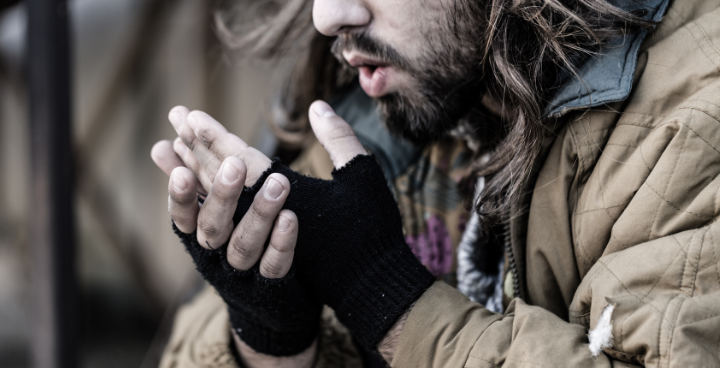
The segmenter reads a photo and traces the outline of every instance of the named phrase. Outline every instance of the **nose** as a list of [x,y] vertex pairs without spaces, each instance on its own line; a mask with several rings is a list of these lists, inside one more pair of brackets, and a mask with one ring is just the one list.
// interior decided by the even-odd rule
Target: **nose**
[[313,18],[314,24],[320,33],[327,36],[335,36],[348,31],[368,26],[372,18],[372,14],[365,4],[363,0],[315,0],[313,6]]

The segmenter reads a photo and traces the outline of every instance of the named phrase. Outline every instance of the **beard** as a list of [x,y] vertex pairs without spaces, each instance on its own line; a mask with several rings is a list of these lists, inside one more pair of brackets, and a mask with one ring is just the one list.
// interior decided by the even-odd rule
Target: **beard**
[[[457,127],[460,121],[471,109],[479,104],[486,89],[483,83],[481,64],[483,59],[476,51],[481,40],[482,28],[478,19],[468,19],[468,13],[458,12],[456,7],[453,16],[443,22],[438,22],[433,30],[424,32],[423,37],[427,46],[419,58],[411,60],[405,58],[389,45],[372,38],[364,32],[344,34],[337,37],[332,47],[332,52],[341,64],[348,70],[357,73],[342,56],[342,52],[356,50],[380,60],[384,63],[404,72],[412,78],[412,87],[385,95],[376,99],[382,119],[392,133],[418,144],[426,144],[439,140]],[[459,0],[460,5],[467,7],[464,0]],[[477,10],[469,14],[480,14]]]

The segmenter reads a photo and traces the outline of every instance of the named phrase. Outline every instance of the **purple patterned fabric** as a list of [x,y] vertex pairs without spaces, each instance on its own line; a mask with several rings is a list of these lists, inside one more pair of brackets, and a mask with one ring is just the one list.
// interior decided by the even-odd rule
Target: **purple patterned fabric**
[[406,236],[406,241],[418,259],[428,268],[430,272],[437,276],[443,276],[452,270],[454,255],[451,238],[445,225],[439,216],[435,215],[426,220],[426,231],[416,236]]

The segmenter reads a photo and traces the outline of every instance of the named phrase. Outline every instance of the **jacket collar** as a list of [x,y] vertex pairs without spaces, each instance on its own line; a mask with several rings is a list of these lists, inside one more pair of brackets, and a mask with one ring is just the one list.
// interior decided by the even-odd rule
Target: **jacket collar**
[[[559,117],[572,110],[583,109],[624,100],[629,96],[633,82],[633,78],[637,65],[638,53],[642,43],[648,35],[648,31],[644,30],[614,39],[605,48],[603,53],[584,62],[578,69],[580,78],[573,78],[563,84],[556,95],[552,98],[545,111],[544,115],[551,118]],[[611,0],[610,3],[626,11],[647,10],[643,18],[659,22],[668,7],[669,0]]]

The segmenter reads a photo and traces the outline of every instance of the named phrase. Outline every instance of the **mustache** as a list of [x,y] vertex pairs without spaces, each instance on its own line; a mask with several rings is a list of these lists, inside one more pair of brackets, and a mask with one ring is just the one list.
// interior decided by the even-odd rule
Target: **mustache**
[[409,62],[392,47],[367,35],[365,32],[358,33],[342,34],[338,36],[332,44],[331,51],[341,64],[347,68],[353,68],[342,55],[343,51],[358,51],[368,56],[378,60],[384,64],[391,65],[400,69],[411,70]]

